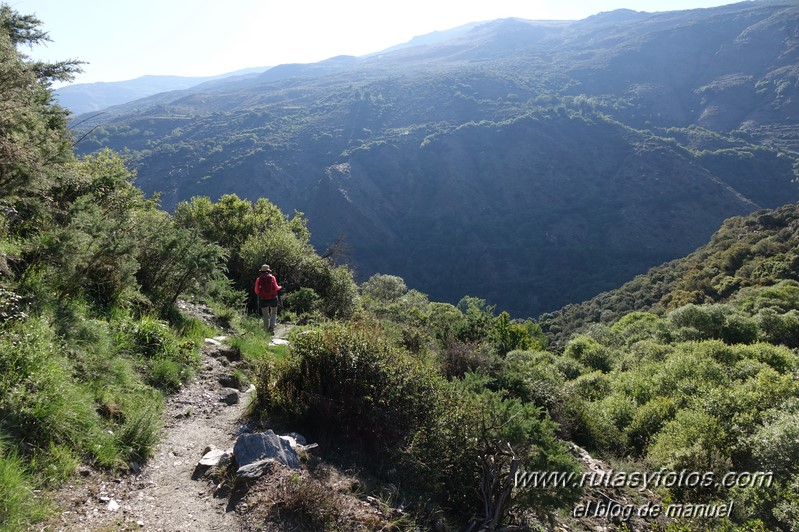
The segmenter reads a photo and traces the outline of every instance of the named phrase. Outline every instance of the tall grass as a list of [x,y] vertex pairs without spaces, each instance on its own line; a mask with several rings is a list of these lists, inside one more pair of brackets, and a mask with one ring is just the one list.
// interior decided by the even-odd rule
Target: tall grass
[[33,496],[33,487],[28,473],[23,461],[9,445],[6,438],[0,432],[0,532],[9,532],[22,530],[27,523],[41,519],[46,515],[46,508],[43,503]]
[[271,350],[269,344],[273,336],[264,329],[262,319],[244,315],[240,315],[233,320],[232,324],[236,333],[230,340],[231,347],[239,352],[245,360],[256,362],[268,357]]
[[32,490],[51,489],[71,478],[80,462],[87,460],[102,468],[126,470],[133,461],[142,462],[153,455],[159,436],[164,398],[163,391],[174,388],[189,377],[199,361],[196,338],[207,332],[199,324],[187,321],[183,330],[188,337],[181,338],[163,322],[147,317],[139,319],[121,310],[103,319],[84,303],[72,301],[42,315],[0,324],[0,432],[6,436],[0,450],[0,530],[21,530],[42,518],[46,509],[30,496]]

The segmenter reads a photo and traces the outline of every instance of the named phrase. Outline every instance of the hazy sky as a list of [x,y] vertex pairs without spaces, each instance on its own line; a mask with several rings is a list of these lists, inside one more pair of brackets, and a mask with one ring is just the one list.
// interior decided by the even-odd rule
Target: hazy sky
[[531,19],[581,19],[596,13],[621,8],[652,12],[709,7],[733,3],[729,0],[322,0],[3,0],[22,14],[34,14],[41,19],[53,42],[25,51],[29,56],[44,60],[79,59],[88,63],[74,82],[114,81],[132,79],[145,74],[166,74],[190,76],[214,75],[249,67],[313,62],[337,55],[363,55],[405,42],[415,36],[472,22],[507,17]]

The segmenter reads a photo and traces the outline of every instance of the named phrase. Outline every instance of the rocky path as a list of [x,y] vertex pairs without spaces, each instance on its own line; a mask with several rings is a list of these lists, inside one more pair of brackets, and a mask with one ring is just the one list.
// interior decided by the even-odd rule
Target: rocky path
[[[254,388],[243,391],[226,387],[232,371],[238,363],[218,340],[208,338],[202,349],[203,362],[196,379],[168,399],[164,414],[164,426],[161,440],[153,457],[139,473],[121,477],[107,477],[92,471],[82,471],[83,478],[68,486],[57,495],[56,500],[62,511],[39,530],[57,531],[139,530],[148,531],[229,531],[242,529],[228,493],[219,493],[216,485],[196,470],[197,463],[208,446],[224,449],[232,448],[236,438],[244,429],[244,414],[248,403],[254,395]],[[282,338],[286,328],[278,328],[275,337]]]

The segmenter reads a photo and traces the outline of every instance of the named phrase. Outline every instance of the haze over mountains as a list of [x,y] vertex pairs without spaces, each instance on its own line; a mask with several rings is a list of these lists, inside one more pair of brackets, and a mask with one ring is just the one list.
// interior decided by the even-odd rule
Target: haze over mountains
[[573,22],[542,22],[507,19],[464,27],[369,57],[336,57],[311,65],[280,65],[255,76],[232,78],[152,96],[112,108],[79,128],[95,128],[76,148],[86,154],[107,146],[128,153],[138,172],[137,184],[148,193],[159,192],[166,209],[193,195],[267,197],[287,212],[304,211],[317,248],[323,249],[340,236],[351,246],[350,259],[363,279],[375,272],[396,274],[437,300],[457,301],[466,294],[484,298],[517,316],[534,315],[587,299],[665,261],[683,256],[707,241],[725,218],[798,201],[799,161],[799,5],[785,1],[756,1],[709,9],[653,14],[620,10]]
[[207,82],[224,78],[253,76],[268,69],[268,67],[256,67],[214,76],[198,77],[149,75],[126,81],[112,82],[82,83],[65,86],[55,90],[55,94],[60,105],[66,107],[75,115],[104,109],[111,106],[121,104],[162,92],[185,89]]

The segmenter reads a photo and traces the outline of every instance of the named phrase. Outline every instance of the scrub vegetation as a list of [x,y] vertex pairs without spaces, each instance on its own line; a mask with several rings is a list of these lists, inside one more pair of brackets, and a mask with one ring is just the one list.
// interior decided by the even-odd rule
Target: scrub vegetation
[[[328,453],[324,458],[344,467],[355,465],[379,481],[406,510],[404,527],[447,523],[453,529],[494,529],[508,524],[543,529],[557,520],[566,521],[582,492],[579,486],[519,489],[512,486],[515,471],[582,472],[583,466],[573,444],[630,471],[772,472],[772,483],[741,486],[660,487],[657,496],[675,503],[735,502],[726,519],[674,520],[670,529],[792,530],[797,528],[799,384],[799,261],[796,257],[799,207],[793,205],[728,220],[705,247],[597,299],[535,320],[517,318],[477,297],[465,296],[456,304],[433,301],[395,275],[375,274],[358,286],[349,267],[334,263],[335,252],[317,254],[303,214],[286,215],[267,199],[193,197],[168,214],[134,185],[134,176],[121,156],[108,150],[81,157],[74,156],[65,111],[53,103],[50,83],[74,73],[75,63],[41,64],[28,60],[19,49],[44,38],[37,20],[0,7],[0,410],[0,530],[18,530],[31,526],[52,511],[46,494],[71,479],[82,465],[118,472],[139,467],[151,457],[159,438],[163,399],[191,379],[200,362],[199,345],[218,329],[180,311],[181,299],[203,300],[235,334],[231,345],[248,360],[257,395],[252,417],[301,431]],[[291,346],[272,350],[252,311],[251,285],[265,256],[287,292],[281,317],[299,324],[290,334]],[[296,485],[290,509],[315,527],[348,529],[321,487]]]

